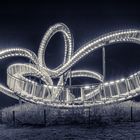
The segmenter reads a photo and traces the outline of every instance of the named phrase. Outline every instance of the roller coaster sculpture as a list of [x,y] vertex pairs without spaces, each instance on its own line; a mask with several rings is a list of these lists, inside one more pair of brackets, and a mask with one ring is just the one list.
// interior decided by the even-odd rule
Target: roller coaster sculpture
[[[0,50],[0,59],[16,56],[20,56],[28,58],[32,63],[17,63],[10,65],[7,69],[7,87],[0,84],[0,91],[5,94],[14,98],[18,99],[20,98],[25,101],[33,103],[53,106],[64,107],[76,107],[91,106],[111,103],[123,101],[127,100],[139,95],[140,91],[140,71],[131,75],[127,78],[118,79],[114,81],[104,82],[104,76],[96,72],[87,70],[70,70],[73,65],[80,61],[80,59],[86,56],[90,53],[100,48],[111,44],[123,42],[130,42],[140,44],[140,30],[131,29],[115,31],[101,36],[88,42],[74,52],[74,45],[72,36],[69,29],[66,25],[62,23],[58,23],[50,27],[46,32],[40,44],[38,52],[38,56],[33,52],[27,49],[15,48],[8,49],[4,49]],[[46,66],[45,59],[45,51],[48,44],[52,36],[57,32],[61,32],[63,34],[65,47],[63,63],[54,69],[51,69]],[[99,85],[85,85],[79,86],[78,94],[76,94],[72,91],[73,86],[66,86],[66,82],[69,78],[73,78],[76,77],[86,77],[93,78],[99,81]],[[31,76],[36,77],[42,81],[41,83],[29,78]],[[57,85],[54,84],[52,79],[59,78]]]

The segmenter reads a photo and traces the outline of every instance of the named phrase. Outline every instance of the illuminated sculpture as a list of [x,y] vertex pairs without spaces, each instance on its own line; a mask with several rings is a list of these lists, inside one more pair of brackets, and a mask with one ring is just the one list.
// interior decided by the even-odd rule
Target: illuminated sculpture
[[[7,82],[8,88],[0,84],[0,91],[14,98],[19,98],[19,97],[25,101],[40,104],[56,106],[78,107],[87,106],[92,106],[102,104],[106,104],[121,101],[127,100],[138,95],[140,92],[140,71],[134,74],[125,79],[115,80],[117,81],[104,82],[104,78],[103,75],[93,71],[85,70],[78,70],[70,71],[71,67],[77,63],[82,58],[93,52],[97,49],[110,44],[122,42],[130,42],[140,44],[140,30],[135,30],[131,29],[127,30],[122,30],[109,33],[92,40],[81,47],[74,53],[74,48],[73,39],[69,29],[66,25],[62,23],[58,23],[50,27],[45,34],[41,42],[38,52],[38,56],[33,52],[27,49],[15,48],[8,49],[4,49],[0,51],[0,59],[3,59],[7,57],[17,56],[21,56],[29,58],[32,63],[18,63],[10,65],[7,70]],[[45,50],[52,36],[58,32],[62,32],[64,38],[65,46],[65,50],[63,63],[54,69],[50,69],[46,66],[45,61]],[[78,96],[73,92],[73,86],[65,86],[65,82],[69,79],[75,77],[88,77],[96,79],[101,82],[97,85],[88,85],[79,87]],[[40,84],[32,79],[28,78],[28,76],[38,77],[42,82]],[[57,85],[53,85],[53,79],[59,78]]]

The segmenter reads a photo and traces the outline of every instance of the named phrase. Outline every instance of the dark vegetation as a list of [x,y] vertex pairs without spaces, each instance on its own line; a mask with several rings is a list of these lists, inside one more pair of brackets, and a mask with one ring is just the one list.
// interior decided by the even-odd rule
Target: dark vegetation
[[132,122],[140,121],[140,104],[136,102],[131,101],[127,101],[127,102],[118,103],[109,105],[101,105],[93,107],[83,108],[63,108],[53,107],[38,105],[27,103],[21,105],[17,105],[6,108],[4,108],[1,112],[1,122],[11,126],[13,125],[18,126],[28,125],[31,126],[41,126],[62,125],[75,125],[96,126],[104,126],[119,123],[125,122],[129,122],[134,121]]

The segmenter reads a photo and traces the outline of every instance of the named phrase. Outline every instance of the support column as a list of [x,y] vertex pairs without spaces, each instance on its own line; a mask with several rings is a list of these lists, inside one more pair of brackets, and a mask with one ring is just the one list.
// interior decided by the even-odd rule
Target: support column
[[115,83],[116,85],[117,90],[119,97],[120,95],[120,91],[117,83]]
[[70,95],[69,90],[70,89],[66,88],[66,101],[67,103],[70,102],[71,98],[70,100]]
[[102,50],[102,70],[103,76],[103,80],[102,85],[103,83],[103,88],[102,93],[104,94],[105,100],[106,98],[104,87],[104,83],[106,78],[106,69],[105,64],[106,66],[105,57],[105,47],[103,45]]
[[69,71],[69,86],[70,88],[72,84],[71,77],[71,68]]
[[103,82],[105,81],[106,77],[106,67],[105,54],[105,47],[103,47],[102,50],[102,64],[103,76],[104,77]]
[[85,89],[81,88],[81,101],[85,101],[85,97],[84,90]]
[[110,86],[109,84],[109,88],[111,97],[113,96],[112,91]]

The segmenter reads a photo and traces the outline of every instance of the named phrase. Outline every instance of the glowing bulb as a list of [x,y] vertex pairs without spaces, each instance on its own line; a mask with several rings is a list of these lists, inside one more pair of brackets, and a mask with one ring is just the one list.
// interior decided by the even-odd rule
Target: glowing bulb
[[91,87],[87,85],[88,86],[83,87],[86,89],[89,89]]
[[114,84],[114,81],[110,81],[110,84]]
[[107,81],[106,83],[104,83],[105,86],[109,84]]
[[122,78],[121,81],[124,81],[126,79]]

